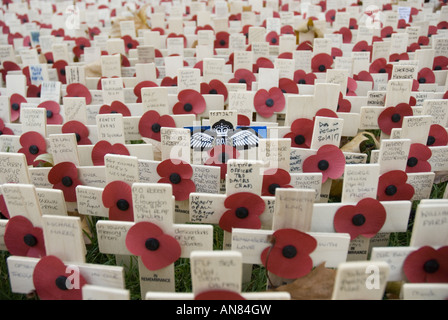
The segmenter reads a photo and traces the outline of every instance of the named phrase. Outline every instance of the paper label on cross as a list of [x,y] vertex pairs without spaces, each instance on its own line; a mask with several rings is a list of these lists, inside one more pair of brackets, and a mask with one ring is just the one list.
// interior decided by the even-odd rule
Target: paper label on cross
[[340,264],[337,269],[332,300],[342,300],[359,299],[378,300],[382,299],[384,293],[389,275],[390,269],[387,263],[380,261],[376,262],[370,261],[359,261],[355,262],[348,262]]

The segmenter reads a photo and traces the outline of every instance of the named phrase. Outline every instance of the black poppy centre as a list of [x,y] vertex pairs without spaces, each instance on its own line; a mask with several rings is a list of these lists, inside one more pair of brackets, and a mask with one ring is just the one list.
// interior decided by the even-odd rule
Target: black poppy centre
[[61,275],[62,276],[58,276],[55,281],[56,287],[60,289],[61,290],[68,290],[67,283],[67,279],[69,279],[65,276]]
[[352,221],[353,225],[357,226],[361,226],[365,224],[366,220],[365,216],[363,214],[359,213],[352,217]]
[[267,107],[271,107],[274,106],[274,100],[270,98],[268,98],[265,102],[265,103]]
[[154,123],[153,125],[152,123],[151,130],[155,133],[159,133],[161,129],[161,125],[158,123]]
[[435,259],[431,259],[427,261],[426,261],[423,266],[424,271],[428,273],[435,273],[439,268],[440,267],[438,261]]
[[427,145],[430,146],[434,144],[436,140],[434,136],[428,136],[427,141]]
[[320,160],[318,163],[318,169],[324,171],[328,169],[329,167],[329,162],[326,160]]
[[185,104],[184,105],[184,109],[186,112],[190,112],[194,109],[193,108],[192,104],[188,103],[187,103]]
[[415,167],[418,163],[418,159],[415,157],[410,157],[407,161],[407,166],[410,167]]
[[124,199],[119,199],[116,203],[117,208],[122,211],[124,211],[128,210],[130,206],[128,201]]
[[154,251],[158,250],[160,246],[160,242],[157,239],[153,238],[148,238],[145,242],[145,247],[150,251]]
[[247,208],[243,207],[240,207],[235,210],[235,214],[237,218],[242,219],[247,218],[249,214],[249,210]]
[[385,191],[386,195],[391,196],[395,195],[397,191],[397,187],[394,185],[390,185],[386,187]]
[[11,110],[18,111],[20,107],[21,106],[17,103],[12,103],[11,108],[13,109]]
[[395,123],[398,123],[401,119],[401,115],[397,113],[393,114],[391,117],[391,121]]
[[285,245],[282,250],[282,254],[285,258],[290,259],[294,258],[297,254],[297,250],[295,246],[291,245]]
[[72,186],[73,182],[71,178],[68,176],[64,176],[62,179],[62,184],[66,187],[68,187]]
[[181,181],[181,176],[177,173],[172,173],[171,175],[170,173],[169,179],[171,183],[175,184],[179,184]]
[[34,155],[38,153],[39,152],[39,148],[35,145],[31,145],[29,148],[29,150],[30,154]]
[[25,244],[30,247],[34,247],[37,243],[37,240],[35,236],[31,234],[26,234],[23,239]]
[[268,190],[270,194],[275,195],[276,189],[280,187],[280,185],[276,183],[273,183],[269,185]]

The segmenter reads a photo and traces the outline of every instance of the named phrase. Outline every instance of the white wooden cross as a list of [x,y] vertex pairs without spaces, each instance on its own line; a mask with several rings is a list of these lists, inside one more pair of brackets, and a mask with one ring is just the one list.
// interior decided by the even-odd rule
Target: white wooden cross
[[243,267],[242,256],[240,252],[228,250],[223,251],[219,250],[211,251],[196,250],[191,252],[190,258],[191,268],[192,292],[182,293],[173,293],[147,292],[145,299],[150,300],[172,299],[177,300],[196,300],[206,299],[207,294],[214,294],[218,293],[218,295],[208,296],[215,300],[220,300],[225,299],[225,294],[234,294],[231,299],[241,298],[247,300],[289,300],[291,295],[287,292],[270,292],[266,291],[262,292],[242,292]]
[[391,247],[377,247],[372,249],[371,261],[384,261],[390,265],[390,274],[389,281],[401,281],[403,285],[401,293],[404,299],[437,299],[436,290],[439,290],[441,297],[446,296],[446,288],[443,286],[439,289],[439,284],[435,283],[410,283],[403,270],[403,265],[408,255],[422,247],[428,246],[437,249],[448,245],[448,239],[446,233],[448,227],[447,220],[447,201],[444,199],[422,199],[417,207],[413,226],[409,246]]
[[[71,217],[66,215],[52,214],[54,215],[42,214],[38,207],[38,197],[33,185],[15,185],[5,184],[3,188],[7,197],[8,208],[13,216],[21,216],[30,220],[35,227],[42,228],[45,247],[45,255],[38,257],[29,257],[12,255],[7,258],[8,271],[10,276],[11,290],[16,293],[29,294],[36,290],[33,280],[34,268],[39,261],[49,256],[55,257],[67,266],[66,275],[74,277],[73,269],[80,273],[86,280],[88,284],[95,285],[101,288],[108,287],[125,290],[124,272],[122,267],[97,265],[86,262],[86,250],[80,217]],[[57,297],[57,290],[64,290],[49,282],[49,292],[55,291]],[[20,206],[20,200],[25,196],[29,199]],[[25,243],[32,246],[36,244],[24,239]],[[52,201],[51,196],[47,201]]]
[[[376,202],[379,172],[380,168],[378,164],[351,164],[346,166],[344,176],[342,195],[342,201],[339,203],[316,203],[314,208],[311,231],[320,232],[334,232],[335,228],[334,224],[336,213],[346,206],[356,210],[362,210],[356,207],[363,199],[369,198]],[[406,231],[411,207],[411,201],[383,201],[376,204],[385,211],[386,216],[381,228],[376,233],[402,232]],[[347,261],[361,260],[365,260],[369,253],[370,238],[374,235],[364,235],[359,234],[351,240]],[[363,221],[358,221],[352,220],[353,226],[361,227],[367,222],[364,218]]]
[[[182,224],[174,224],[174,198],[172,195],[172,188],[170,184],[152,183],[137,183],[132,183],[132,187],[134,218],[134,222],[125,222],[106,220],[99,220],[96,225],[100,252],[105,253],[124,255],[133,255],[127,247],[126,240],[128,233],[131,228],[140,224],[150,223],[156,225],[163,230],[164,233],[176,239],[181,249],[180,258],[188,258],[191,251],[199,249],[207,250],[211,250],[213,246],[213,228],[209,225],[201,225],[201,226]],[[175,292],[174,263],[157,270],[150,270],[142,263],[142,259],[139,257],[139,268],[141,292],[143,298],[147,291],[160,291]]]

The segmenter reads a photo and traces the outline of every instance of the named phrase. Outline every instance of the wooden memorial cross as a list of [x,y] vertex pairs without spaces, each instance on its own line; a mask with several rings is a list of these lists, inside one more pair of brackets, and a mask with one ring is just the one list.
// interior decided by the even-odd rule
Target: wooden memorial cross
[[[419,299],[437,299],[434,296],[439,287],[436,269],[431,269],[428,264],[427,268],[422,268],[426,262],[422,257],[421,266],[416,265],[408,268],[409,261],[407,258],[411,255],[418,255],[417,251],[422,251],[427,250],[437,261],[437,257],[441,257],[442,251],[448,244],[447,231],[448,225],[446,221],[447,211],[446,206],[448,202],[444,199],[422,199],[418,205],[416,211],[409,246],[393,247],[377,247],[372,249],[371,261],[381,261],[390,264],[390,274],[389,281],[402,282],[401,293],[404,299],[408,299],[419,297]],[[446,289],[442,285],[441,294],[446,296]],[[415,270],[421,270],[420,276]],[[437,254],[437,250],[440,250],[440,255]]]
[[367,260],[371,238],[379,234],[406,231],[411,207],[411,201],[377,201],[378,180],[380,169],[379,164],[350,164],[345,167],[343,182],[341,203],[316,203],[314,207],[311,231],[318,232],[344,232],[350,234],[350,245],[346,261]]
[[[171,184],[161,183],[141,183],[137,182],[132,184],[132,202],[134,221],[123,221],[99,220],[96,225],[100,252],[104,253],[124,255],[139,255],[139,271],[142,297],[144,297],[147,291],[158,291],[175,292],[174,262],[179,258],[189,258],[191,250],[212,250],[213,228],[209,225],[200,225],[174,224],[174,200]],[[162,259],[161,254],[157,255],[158,243],[160,247],[171,260],[167,261]],[[145,235],[150,238],[144,239]],[[141,240],[146,242],[141,244]]]
[[[41,215],[37,209],[34,213],[33,220],[39,219],[33,224],[35,228],[40,228],[42,233],[36,233],[36,229],[28,229],[30,233],[25,235],[24,242],[29,246],[35,246],[43,241],[45,245],[41,248],[43,255],[36,257],[13,255],[7,258],[7,262],[12,291],[16,293],[28,294],[35,291],[41,299],[67,299],[71,298],[81,299],[83,294],[77,293],[65,295],[67,289],[82,289],[79,285],[90,284],[101,288],[109,287],[123,291],[125,287],[124,272],[122,267],[97,265],[86,262],[86,251],[80,217],[74,217],[59,215]],[[31,187],[27,185],[13,185],[10,189],[20,192],[15,194],[8,191],[9,202],[13,213],[17,197],[23,196],[25,191],[30,197],[27,203],[31,204],[33,199],[30,195]],[[61,276],[72,281],[69,285],[66,281],[61,283],[57,279]],[[42,276],[42,272],[51,275],[47,278]],[[63,274],[54,275],[55,272],[60,272],[66,270]],[[26,217],[18,214],[14,217]],[[40,267],[41,263],[48,267]],[[35,270],[39,264],[39,271]],[[5,184],[4,188],[10,188]],[[38,271],[40,275],[35,276]]]
[[275,292],[242,292],[243,265],[242,260],[242,255],[240,252],[228,250],[220,251],[212,251],[194,250],[190,256],[192,285],[192,292],[182,293],[173,293],[147,292],[146,296],[146,300],[174,299],[177,300],[200,300],[208,298],[223,300],[232,300],[236,299],[253,300],[290,300],[290,293],[281,291]]
[[332,296],[331,300],[379,300],[383,299],[384,294],[389,276],[390,270],[389,266],[386,262],[380,261],[351,261],[338,264]]
[[[299,189],[281,188],[276,190],[274,204],[274,212],[271,229],[258,230],[237,228],[233,229],[231,249],[243,253],[243,263],[256,264],[263,264],[269,272],[269,286],[277,286],[291,282],[295,279],[303,276],[309,272],[313,266],[325,263],[327,267],[334,268],[340,263],[346,261],[349,239],[349,234],[342,234],[310,232],[315,194],[314,190],[306,189]],[[294,266],[299,261],[291,260],[300,249],[308,257],[299,264],[308,265],[309,268]],[[296,244],[285,249],[285,242]],[[288,267],[281,268],[281,264],[285,265],[292,264]]]

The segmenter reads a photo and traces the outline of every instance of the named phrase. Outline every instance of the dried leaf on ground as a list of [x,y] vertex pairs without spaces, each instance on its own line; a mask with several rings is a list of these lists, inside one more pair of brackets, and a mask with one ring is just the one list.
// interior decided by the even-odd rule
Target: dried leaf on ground
[[335,280],[336,270],[325,267],[325,263],[321,263],[308,274],[306,276],[299,278],[288,284],[280,286],[271,291],[285,291],[290,293],[292,300],[327,300],[331,299]]

